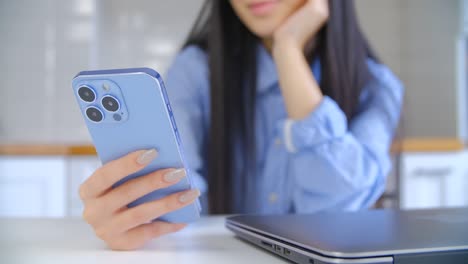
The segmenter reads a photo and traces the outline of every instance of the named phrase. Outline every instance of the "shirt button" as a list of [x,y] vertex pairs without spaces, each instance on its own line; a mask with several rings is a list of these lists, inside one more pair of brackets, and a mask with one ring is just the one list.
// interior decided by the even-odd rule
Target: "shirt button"
[[282,140],[280,138],[276,138],[274,142],[274,143],[276,146],[280,146],[282,144]]
[[270,193],[268,199],[271,204],[275,203],[278,199],[278,197],[276,193]]

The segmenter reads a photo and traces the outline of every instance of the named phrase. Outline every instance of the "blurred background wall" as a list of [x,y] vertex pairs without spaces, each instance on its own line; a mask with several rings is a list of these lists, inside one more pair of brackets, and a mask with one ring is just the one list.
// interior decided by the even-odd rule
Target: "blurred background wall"
[[358,0],[357,2],[362,26],[384,62],[388,64],[404,82],[406,89],[404,123],[404,137],[419,137],[423,136],[434,137],[444,136],[449,137],[466,136],[467,121],[466,114],[466,86],[459,86],[458,79],[459,74],[467,75],[459,63],[459,59],[464,57],[460,45],[464,41],[462,13],[463,9],[463,1],[423,0],[393,0],[389,1],[381,0]]
[[85,69],[150,66],[164,73],[189,30],[201,5],[201,0],[186,1],[182,0],[161,1],[147,0],[128,1],[122,0],[66,0],[36,0],[0,1],[0,36],[3,36],[0,51],[0,83],[2,100],[0,122],[0,142],[86,142],[90,142],[85,125],[82,121],[72,93],[70,83],[75,74]]
[[[164,73],[182,44],[204,0],[132,0],[37,0],[0,0],[0,215],[35,215],[58,216],[79,214],[81,205],[76,194],[79,184],[100,164],[93,153],[84,151],[69,152],[68,145],[88,146],[91,142],[72,93],[70,82],[76,73],[84,69],[114,68],[148,66]],[[389,180],[386,196],[389,201],[384,206],[407,208],[468,205],[468,153],[465,149],[468,127],[467,100],[468,0],[355,0],[362,27],[384,63],[388,64],[404,83],[406,90],[401,138],[410,142],[395,159],[395,168]],[[28,145],[47,145],[38,151]],[[23,206],[9,206],[11,198]],[[7,147],[11,145],[26,146],[25,150]]]

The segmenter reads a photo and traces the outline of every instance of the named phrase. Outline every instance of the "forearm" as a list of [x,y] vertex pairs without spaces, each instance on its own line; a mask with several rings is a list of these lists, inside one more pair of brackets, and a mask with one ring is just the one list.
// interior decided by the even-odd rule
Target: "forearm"
[[273,46],[272,53],[274,59],[278,70],[279,82],[281,88],[289,118],[297,120],[302,119],[309,115],[319,104],[323,97],[318,83],[313,75],[309,65],[300,46],[291,41],[276,41]]
[[383,191],[388,173],[391,167],[389,156],[384,153],[376,153],[364,146],[352,133],[348,132],[343,137],[329,141],[312,149],[303,150],[300,154],[290,160],[290,171],[288,175],[293,177],[295,182],[293,201],[297,212],[312,212],[320,205],[314,205],[314,202],[320,202],[323,208],[355,210],[368,207],[373,204]]

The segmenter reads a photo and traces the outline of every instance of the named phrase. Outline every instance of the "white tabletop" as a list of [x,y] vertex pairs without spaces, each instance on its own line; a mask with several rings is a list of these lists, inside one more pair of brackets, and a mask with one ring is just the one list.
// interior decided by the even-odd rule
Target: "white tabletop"
[[188,263],[192,264],[201,263],[205,264],[216,263],[285,263],[282,259],[235,238],[233,234],[224,227],[224,217],[205,217],[181,231],[152,241],[140,250],[128,252],[118,252],[107,249],[103,243],[95,237],[90,227],[82,219],[0,219],[0,263],[25,263],[34,264],[38,263],[85,264],[112,264],[127,263],[134,264],[157,263]]

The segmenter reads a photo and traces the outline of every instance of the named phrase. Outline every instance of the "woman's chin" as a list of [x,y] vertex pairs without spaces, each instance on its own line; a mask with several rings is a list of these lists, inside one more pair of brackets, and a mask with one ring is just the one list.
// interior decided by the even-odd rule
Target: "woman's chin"
[[250,29],[258,38],[263,39],[268,39],[272,37],[273,36],[276,29],[276,27],[270,26],[262,26],[264,27],[257,26],[259,27],[251,28]]

